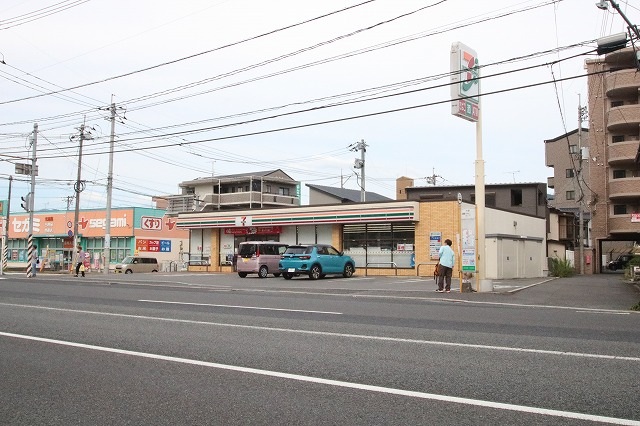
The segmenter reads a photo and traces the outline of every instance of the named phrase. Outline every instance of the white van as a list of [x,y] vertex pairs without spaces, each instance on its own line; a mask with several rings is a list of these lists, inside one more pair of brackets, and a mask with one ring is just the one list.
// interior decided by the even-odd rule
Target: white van
[[136,272],[136,273],[153,272],[158,272],[159,268],[158,262],[156,258],[136,256],[127,256],[120,263],[115,266],[115,273],[121,273],[130,274]]
[[270,273],[277,277],[281,275],[278,268],[281,255],[285,252],[288,245],[283,243],[272,241],[248,241],[239,244],[236,266],[239,277],[245,278],[249,274],[257,273],[260,278],[266,278]]

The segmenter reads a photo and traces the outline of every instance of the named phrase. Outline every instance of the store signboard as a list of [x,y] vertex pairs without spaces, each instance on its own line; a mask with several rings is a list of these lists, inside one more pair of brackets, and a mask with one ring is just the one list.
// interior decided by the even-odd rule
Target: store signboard
[[136,252],[171,252],[171,240],[145,239],[136,239]]
[[430,235],[429,245],[430,255],[430,259],[435,260],[439,260],[439,250],[442,244],[442,232],[431,232]]
[[450,86],[451,94],[451,113],[466,120],[474,122],[479,120],[480,104],[479,98],[480,92],[480,77],[479,64],[476,52],[472,49],[460,42],[452,43],[450,55],[450,60],[451,82]]

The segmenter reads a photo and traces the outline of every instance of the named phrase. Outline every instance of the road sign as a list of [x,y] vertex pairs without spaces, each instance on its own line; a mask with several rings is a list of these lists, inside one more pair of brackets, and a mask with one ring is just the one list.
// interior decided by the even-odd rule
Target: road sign
[[[26,164],[16,163],[15,166],[15,173],[18,174],[31,175],[32,169],[32,165],[30,164]],[[38,167],[36,164],[35,171],[35,176],[38,176]]]

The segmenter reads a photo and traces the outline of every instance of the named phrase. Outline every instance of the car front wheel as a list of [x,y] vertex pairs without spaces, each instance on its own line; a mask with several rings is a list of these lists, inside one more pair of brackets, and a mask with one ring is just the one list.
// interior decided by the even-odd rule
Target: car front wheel
[[316,280],[320,278],[322,274],[322,271],[320,266],[318,265],[313,265],[310,270],[309,273],[309,278],[312,280]]
[[246,272],[238,272],[239,277],[244,278],[248,275],[247,274]]
[[345,265],[343,273],[343,277],[348,278],[352,277],[354,273],[354,268],[352,264],[349,263]]

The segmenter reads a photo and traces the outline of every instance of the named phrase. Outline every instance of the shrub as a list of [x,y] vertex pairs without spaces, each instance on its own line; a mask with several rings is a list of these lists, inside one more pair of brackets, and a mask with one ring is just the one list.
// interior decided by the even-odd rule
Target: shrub
[[551,261],[550,272],[552,276],[559,277],[569,277],[575,275],[575,270],[572,265],[570,261],[566,259],[552,258]]

